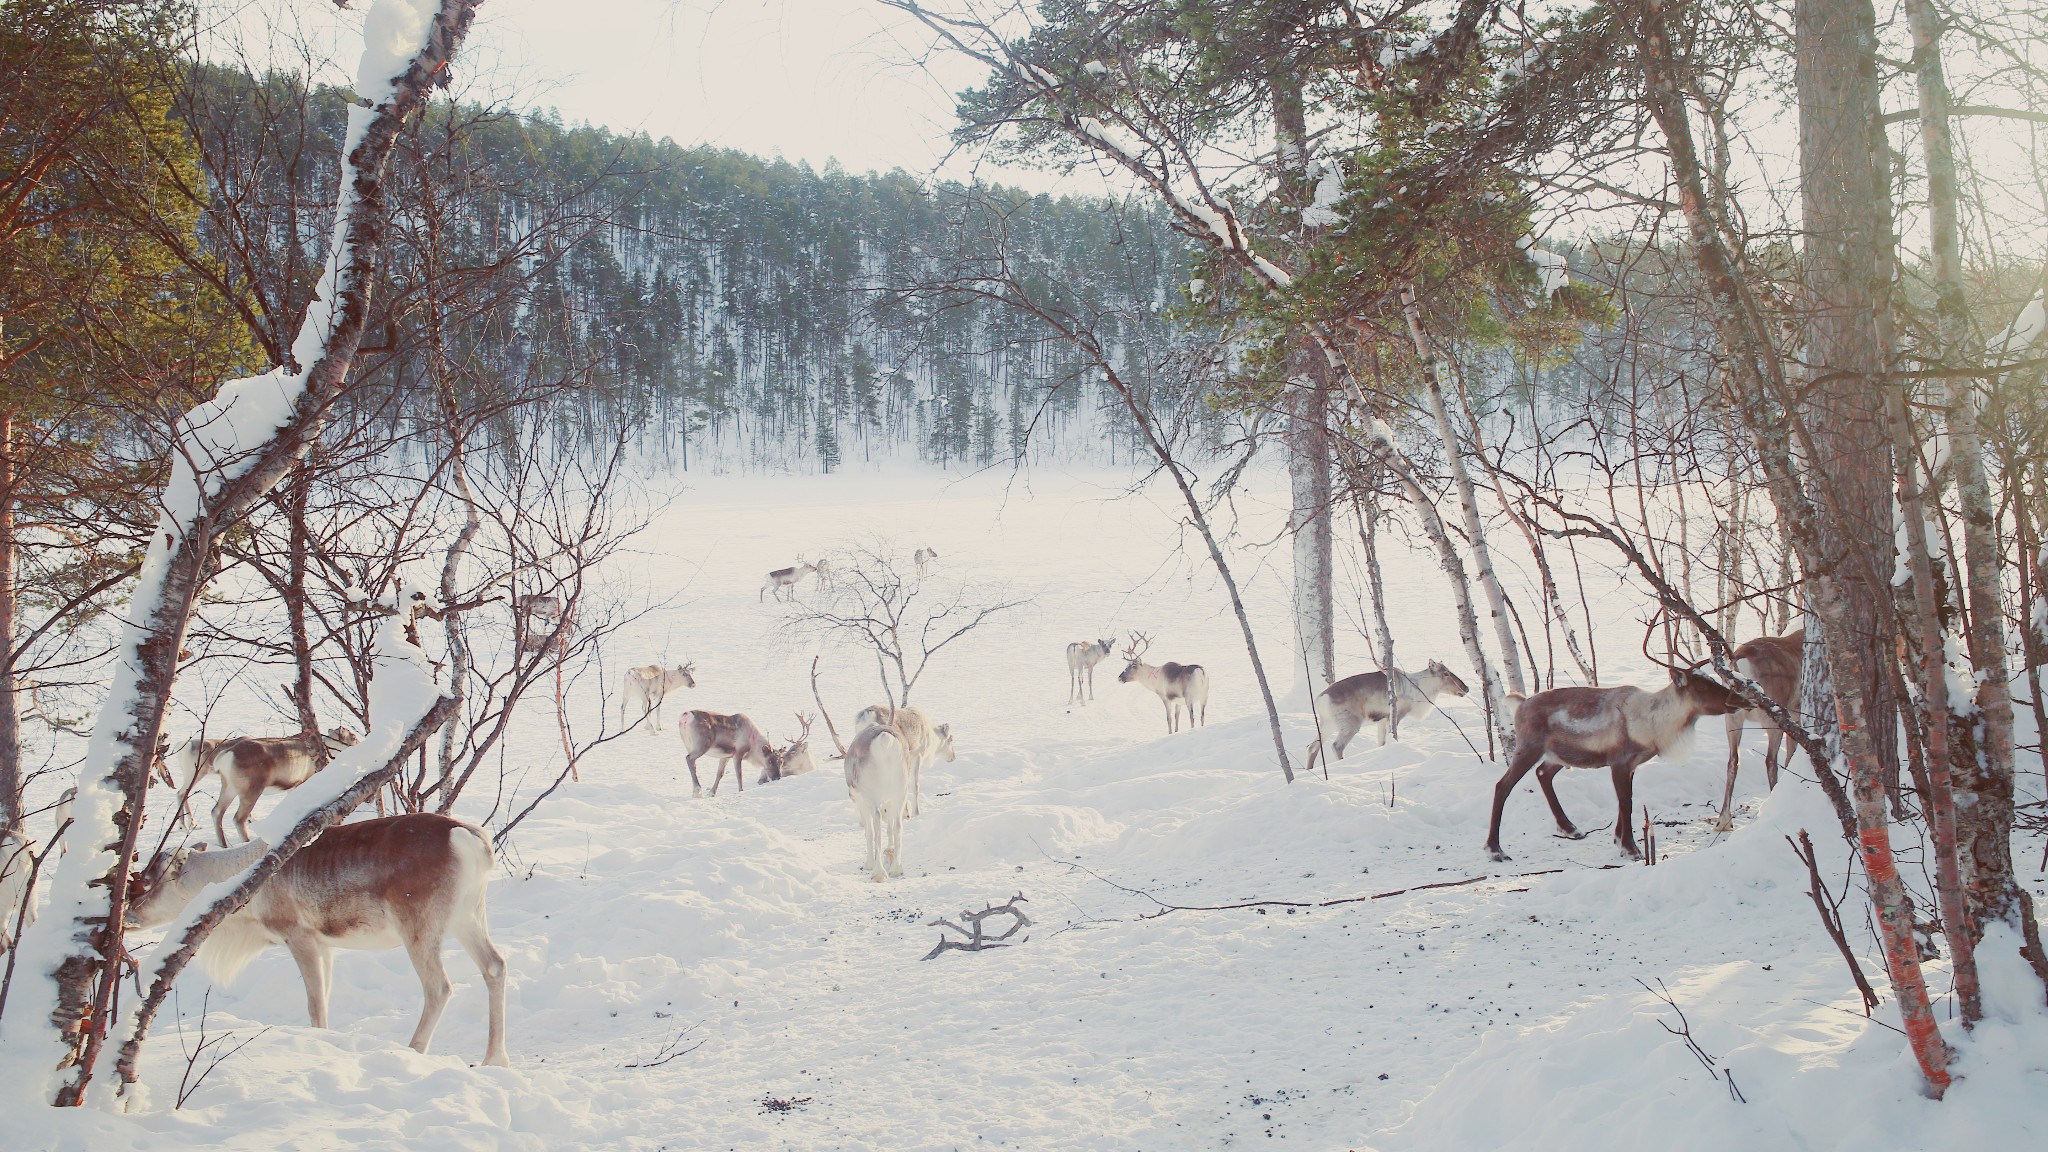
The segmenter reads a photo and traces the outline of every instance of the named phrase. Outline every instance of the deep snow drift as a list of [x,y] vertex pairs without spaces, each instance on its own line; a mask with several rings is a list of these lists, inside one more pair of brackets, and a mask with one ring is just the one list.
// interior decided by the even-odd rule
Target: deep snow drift
[[[1948,1103],[1924,1102],[1887,1004],[1867,1022],[1782,837],[1809,828],[1839,895],[1846,859],[1825,804],[1796,774],[1763,802],[1760,738],[1749,737],[1736,833],[1711,834],[1725,748],[1718,721],[1704,722],[1690,764],[1643,768],[1636,795],[1658,821],[1662,865],[1624,867],[1607,834],[1613,804],[1604,773],[1567,772],[1559,792],[1588,839],[1557,840],[1532,781],[1509,804],[1501,866],[1481,850],[1493,781],[1476,704],[1455,699],[1381,751],[1368,732],[1330,772],[1283,785],[1228,605],[1162,489],[1125,497],[1121,475],[694,477],[624,578],[679,597],[616,651],[612,665],[695,659],[699,687],[668,701],[663,729],[611,744],[512,838],[490,896],[493,932],[510,965],[510,1070],[471,1067],[483,1049],[482,981],[452,944],[447,964],[458,988],[428,1057],[405,1049],[420,999],[403,953],[343,953],[336,962],[332,1031],[311,1031],[290,957],[274,948],[225,990],[191,970],[144,1063],[156,1111],[9,1116],[5,1147],[805,1148],[1218,1148],[1272,1140],[1323,1149],[2010,1147],[2048,1127],[2048,1019],[1986,948],[1995,1014],[1966,1046]],[[863,838],[835,761],[812,775],[693,802],[672,723],[683,707],[745,710],[778,738],[809,703],[810,649],[788,641],[757,596],[762,572],[872,531],[1034,598],[940,659],[917,702],[956,730],[960,759],[926,772],[924,814],[906,825],[906,878],[876,886],[862,872]],[[1099,667],[1096,704],[1066,707],[1064,644],[1133,629],[1157,636],[1150,658],[1204,663],[1214,681],[1209,727],[1168,737],[1157,699]],[[1419,553],[1390,560],[1389,592],[1402,664],[1463,663],[1432,561]],[[939,934],[927,921],[1021,894],[1034,924],[1012,948],[922,960]],[[1605,683],[1657,683],[1636,645],[1639,596],[1590,569]],[[1278,688],[1289,688],[1286,547],[1237,553]],[[527,792],[559,757],[551,703],[530,702],[507,767]],[[827,648],[825,699],[842,728],[876,693],[871,656]],[[208,1034],[250,1039],[176,1111],[170,1105],[205,1003]],[[1242,539],[1269,540],[1283,519],[1284,477],[1253,475]],[[1714,1071],[1662,1027],[1679,1019],[1636,981],[1669,990]],[[1855,896],[1845,907],[1872,980],[1884,984]],[[1344,672],[1370,667],[1356,632],[1340,641]],[[1303,709],[1289,718],[1296,766],[1312,732]],[[1158,914],[1162,905],[1311,904]],[[483,787],[457,813],[482,818],[494,797]]]

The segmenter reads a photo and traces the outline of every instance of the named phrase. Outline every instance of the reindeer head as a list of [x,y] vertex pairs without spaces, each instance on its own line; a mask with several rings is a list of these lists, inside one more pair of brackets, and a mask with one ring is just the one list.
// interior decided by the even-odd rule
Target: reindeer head
[[934,732],[937,743],[935,757],[950,763],[955,761],[955,751],[953,735],[950,728],[950,724],[942,724],[937,726]]
[[1127,665],[1118,677],[1120,682],[1130,682],[1137,673],[1141,665],[1143,656],[1149,647],[1152,638],[1140,632],[1132,632],[1130,641],[1122,655]]
[[360,737],[351,729],[345,726],[338,726],[325,734],[324,738],[329,750],[333,751],[353,746],[360,742]]
[[1108,657],[1114,650],[1114,638],[1102,638],[1095,641],[1094,647],[1099,657]]
[[1742,694],[1717,681],[1694,670],[1674,668],[1669,671],[1673,688],[1698,715],[1710,716],[1725,715],[1748,707],[1748,702]]
[[694,677],[694,661],[682,663],[676,670],[677,677],[685,687],[693,689],[697,687]]
[[1469,693],[1469,688],[1464,681],[1439,661],[1433,659],[1428,662],[1426,673],[1435,676],[1441,686],[1440,691],[1453,696],[1464,697]]
[[800,734],[782,748],[769,748],[765,757],[764,769],[757,783],[764,783],[813,771],[817,767],[808,749],[808,737],[814,718],[810,714],[798,713],[797,718],[801,727]]

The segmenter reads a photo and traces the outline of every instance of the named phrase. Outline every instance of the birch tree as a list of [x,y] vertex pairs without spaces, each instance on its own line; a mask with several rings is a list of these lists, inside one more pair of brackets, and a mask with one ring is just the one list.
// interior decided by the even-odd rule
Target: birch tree
[[124,951],[122,926],[150,774],[191,610],[208,577],[218,537],[282,479],[319,436],[329,408],[348,387],[349,370],[362,336],[387,213],[381,179],[400,125],[441,82],[475,12],[472,0],[380,0],[364,16],[365,48],[355,82],[358,104],[349,109],[340,192],[323,273],[285,362],[262,375],[231,381],[178,423],[171,474],[122,633],[114,676],[80,770],[70,849],[52,880],[52,907],[22,943],[17,1005],[0,1024],[0,1047],[41,1049],[55,1073],[47,1083],[14,1085],[29,1096],[74,1106],[83,1103],[106,1039]]

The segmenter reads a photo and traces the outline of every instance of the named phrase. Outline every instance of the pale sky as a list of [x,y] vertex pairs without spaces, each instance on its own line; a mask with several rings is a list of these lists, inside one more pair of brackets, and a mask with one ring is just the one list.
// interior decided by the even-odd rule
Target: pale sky
[[[955,92],[982,79],[979,68],[957,58],[940,58],[933,73],[917,62],[922,32],[872,0],[483,0],[475,29],[458,62],[468,83],[516,106],[557,108],[565,120],[671,137],[685,145],[706,143],[823,166],[832,157],[854,172],[902,167],[918,175],[931,174],[947,152]],[[221,0],[246,38],[269,24],[297,25],[307,40],[338,56],[353,70],[357,15],[338,10],[330,0]],[[1051,174],[983,168],[985,178],[1037,188],[1066,187]],[[940,173],[957,178],[973,174],[973,157],[962,157]]]

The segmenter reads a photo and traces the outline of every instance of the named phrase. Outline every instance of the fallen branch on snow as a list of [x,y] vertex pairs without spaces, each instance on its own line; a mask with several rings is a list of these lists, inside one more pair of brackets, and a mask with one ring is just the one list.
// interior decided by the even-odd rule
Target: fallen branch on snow
[[[1147,899],[1156,905],[1158,910],[1140,915],[1139,919],[1156,919],[1173,912],[1198,912],[1283,907],[1291,909],[1323,908],[1379,900],[1421,891],[1468,886],[1489,880],[1514,880],[1563,873],[1564,867],[1503,876],[1483,875],[1454,880],[1421,884],[1383,892],[1318,901],[1254,900],[1218,905],[1196,906],[1172,904],[1161,900],[1148,891],[1120,884],[1077,862],[1059,860],[1048,855],[1049,860],[1080,871],[1120,891]],[[1594,870],[1609,870],[1624,867],[1618,864],[1598,865]],[[1508,891],[1524,891],[1528,889],[1511,889]]]
[[[953,931],[967,938],[963,940],[950,939],[942,933],[934,949],[921,959],[929,960],[948,950],[977,951],[1009,946],[1003,942],[1032,923],[1016,905],[1028,901],[1020,892],[1003,905],[991,905],[979,912],[963,911],[960,916],[971,928],[943,918],[933,920],[929,924]],[[989,936],[984,935],[984,920],[995,915],[1013,916],[1013,923],[1001,935]]]

